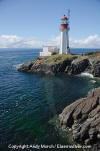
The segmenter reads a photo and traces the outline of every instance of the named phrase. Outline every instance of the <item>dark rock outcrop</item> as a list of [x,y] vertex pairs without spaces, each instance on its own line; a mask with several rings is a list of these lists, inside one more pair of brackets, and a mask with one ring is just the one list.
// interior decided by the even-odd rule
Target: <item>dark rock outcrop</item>
[[98,59],[96,59],[93,64],[92,74],[96,77],[100,77],[100,60]]
[[67,55],[61,56],[63,55],[53,55],[53,57],[51,56],[52,57],[40,58],[36,59],[38,60],[33,60],[27,63],[25,63],[19,67],[18,71],[23,72],[39,73],[52,74],[56,74],[61,72],[65,72],[66,67],[71,65],[71,63],[76,57],[77,59],[77,56],[73,56],[75,55],[69,57],[69,55],[67,58]]
[[33,61],[30,61],[26,63],[25,63],[18,68],[18,71],[25,72],[29,72],[30,71],[32,66],[33,66],[34,63],[35,65],[35,60],[31,60]]
[[92,145],[96,144],[100,145],[100,88],[98,88],[96,89],[88,94],[89,95],[85,98],[80,99],[71,104],[72,105],[67,106],[59,116],[60,123],[62,128],[64,129],[68,128],[68,127],[72,129],[73,137],[74,140],[79,143],[88,144],[92,144]]
[[78,58],[72,61],[71,65],[66,67],[65,72],[72,75],[73,74],[74,75],[79,74],[85,71],[85,70],[89,65],[90,64],[88,59],[82,59],[81,57],[79,58],[78,56]]
[[66,73],[70,75],[75,75],[79,74],[83,72],[87,72],[91,74],[93,74],[94,77],[100,77],[100,51],[98,54],[94,53],[82,56],[83,55],[54,55],[49,57],[39,58],[36,60],[28,61],[30,62],[25,63],[19,67],[18,71],[23,72],[39,73],[50,74],[54,74],[54,75],[58,73],[62,73],[62,72]]

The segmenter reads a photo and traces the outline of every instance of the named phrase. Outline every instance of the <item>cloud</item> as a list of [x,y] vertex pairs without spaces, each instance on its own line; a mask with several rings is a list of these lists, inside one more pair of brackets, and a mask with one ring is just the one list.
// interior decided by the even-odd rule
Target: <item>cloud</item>
[[94,36],[89,36],[86,38],[82,40],[76,40],[70,39],[70,43],[71,47],[80,48],[100,48],[100,37],[97,35],[92,35]]
[[[87,38],[79,40],[71,38],[69,39],[70,45],[70,47],[75,48],[100,48],[100,37],[97,35],[91,35],[93,36],[88,36]],[[56,37],[51,40],[54,41],[58,46],[60,43],[60,36]]]
[[[60,44],[60,36],[58,36],[48,40],[48,41],[45,42],[45,41],[40,40],[33,37],[31,38],[27,38],[21,37],[14,35],[1,35],[0,38],[0,48],[40,48],[45,44],[49,43],[50,44],[57,45],[59,48]],[[91,35],[93,36],[88,36],[87,38],[79,40],[70,38],[70,47],[77,48],[100,48],[100,37],[97,35]]]
[[1,35],[0,38],[0,48],[38,48],[42,47],[43,43],[43,41],[41,41],[35,38],[27,38],[19,37],[15,35]]
[[60,45],[60,36],[58,36],[53,38],[50,40],[50,41],[54,43],[59,47]]

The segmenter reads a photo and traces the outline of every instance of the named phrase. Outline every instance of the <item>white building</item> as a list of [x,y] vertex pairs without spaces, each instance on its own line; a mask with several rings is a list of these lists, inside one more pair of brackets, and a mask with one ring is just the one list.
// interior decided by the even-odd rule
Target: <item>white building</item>
[[51,53],[57,52],[57,47],[55,46],[43,46],[43,50],[44,51],[40,52],[40,56],[51,56],[53,54]]
[[61,33],[60,40],[60,47],[59,54],[69,54],[70,53],[69,44],[69,38],[68,34],[69,28],[68,18],[64,15],[64,16],[65,17],[61,18],[62,22],[60,28]]

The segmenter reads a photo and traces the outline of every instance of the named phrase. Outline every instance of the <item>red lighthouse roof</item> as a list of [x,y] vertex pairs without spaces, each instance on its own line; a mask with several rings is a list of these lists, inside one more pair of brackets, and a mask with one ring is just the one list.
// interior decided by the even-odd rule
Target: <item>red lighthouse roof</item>
[[62,20],[68,20],[68,19],[65,14],[61,19]]

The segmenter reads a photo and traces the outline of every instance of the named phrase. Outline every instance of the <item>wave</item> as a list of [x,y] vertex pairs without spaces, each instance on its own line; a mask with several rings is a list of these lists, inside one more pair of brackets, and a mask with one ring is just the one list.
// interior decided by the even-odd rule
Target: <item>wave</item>
[[93,79],[94,77],[92,74],[85,72],[80,74],[81,76],[85,76],[89,77]]
[[91,80],[92,83],[96,83],[96,81],[95,80]]
[[16,68],[16,69],[20,69],[18,68],[23,64],[17,64],[12,66]]

